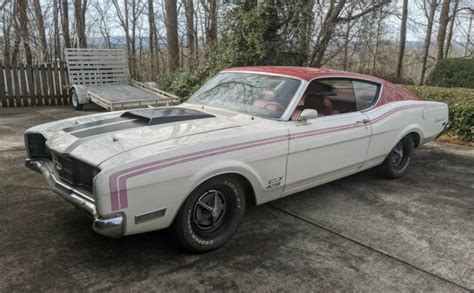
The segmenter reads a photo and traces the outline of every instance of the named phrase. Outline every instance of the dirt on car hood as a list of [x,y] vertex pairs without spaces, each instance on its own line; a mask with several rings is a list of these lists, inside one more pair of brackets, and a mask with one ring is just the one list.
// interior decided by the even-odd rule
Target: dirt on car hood
[[102,162],[116,155],[139,147],[164,141],[194,135],[205,135],[205,133],[236,127],[251,123],[251,119],[242,119],[241,115],[233,115],[190,109],[179,107],[165,108],[144,109],[97,115],[87,116],[55,122],[43,131],[47,139],[46,145],[52,151],[65,155],[69,155],[93,165],[98,165]]

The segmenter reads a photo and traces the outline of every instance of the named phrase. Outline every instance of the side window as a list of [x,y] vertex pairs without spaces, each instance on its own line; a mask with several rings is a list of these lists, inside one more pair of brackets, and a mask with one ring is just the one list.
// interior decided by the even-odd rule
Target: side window
[[305,109],[313,109],[317,110],[319,116],[323,116],[334,115],[359,111],[368,108],[374,101],[378,94],[380,86],[374,83],[345,78],[325,78],[315,80],[310,83],[298,106],[292,119],[296,121],[299,114]]
[[356,101],[356,107],[358,111],[363,110],[367,108],[374,102],[377,97],[379,89],[379,86],[375,84],[365,82],[357,81],[353,81],[353,87],[355,95]]

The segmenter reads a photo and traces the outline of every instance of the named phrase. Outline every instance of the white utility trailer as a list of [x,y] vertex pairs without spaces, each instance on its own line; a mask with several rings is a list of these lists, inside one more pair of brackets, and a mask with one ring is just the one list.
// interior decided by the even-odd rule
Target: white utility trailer
[[70,48],[66,50],[66,58],[69,81],[71,105],[77,110],[81,110],[84,104],[92,102],[108,110],[112,111],[125,108],[132,108],[148,106],[161,106],[178,104],[180,99],[176,96],[143,83],[138,82],[131,79],[128,68],[128,61],[126,51],[121,49],[80,49]]

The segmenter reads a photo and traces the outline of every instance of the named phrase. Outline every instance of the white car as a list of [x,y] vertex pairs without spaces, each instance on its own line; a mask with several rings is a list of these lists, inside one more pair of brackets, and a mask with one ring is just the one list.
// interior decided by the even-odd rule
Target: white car
[[246,206],[250,204],[262,204],[378,165],[384,177],[397,178],[406,172],[413,149],[435,138],[448,127],[448,107],[445,103],[423,101],[408,91],[381,79],[353,73],[321,69],[290,67],[245,67],[224,70],[208,82],[184,103],[178,106],[142,109],[97,114],[57,121],[30,128],[25,134],[27,153],[26,166],[43,174],[54,191],[93,218],[93,229],[104,236],[117,237],[172,227],[179,243],[185,248],[197,252],[212,250],[225,244],[237,230]]

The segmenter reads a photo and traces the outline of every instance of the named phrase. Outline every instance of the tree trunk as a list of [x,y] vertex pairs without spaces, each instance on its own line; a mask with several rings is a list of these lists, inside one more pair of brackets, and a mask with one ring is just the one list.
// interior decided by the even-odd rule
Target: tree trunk
[[[347,70],[348,66],[348,53],[350,41],[350,37],[351,27],[352,29],[351,21],[347,21],[347,26],[344,35],[344,41],[343,60],[343,70]],[[352,9],[350,9],[348,13],[349,18],[352,14]]]
[[207,34],[207,43],[212,45],[216,43],[217,41],[217,0],[210,0],[209,11],[209,22]]
[[[132,0],[131,2],[132,6],[131,5],[132,11],[132,21],[131,25],[132,31],[130,43],[131,47],[131,54],[129,57],[130,63],[132,70],[132,76],[136,76],[137,74],[136,53],[136,15],[135,17],[136,9],[136,0]],[[128,18],[127,16],[127,20],[128,22]],[[128,11],[127,14],[128,16]]]
[[30,45],[30,41],[28,27],[28,20],[27,11],[28,1],[26,0],[18,0],[19,18],[19,27],[17,28],[21,31],[23,42],[25,55],[26,63],[30,65],[32,64],[32,55]]
[[310,62],[311,66],[320,67],[323,63],[323,58],[335,27],[337,24],[350,21],[355,20],[365,15],[374,11],[387,4],[391,2],[391,0],[383,0],[374,4],[366,9],[356,14],[343,18],[340,17],[340,14],[348,0],[338,0],[336,4],[336,0],[331,0],[329,8],[326,13],[324,20],[316,41],[316,45],[311,55]]
[[62,0],[62,30],[64,42],[64,47],[66,48],[70,48],[71,46],[70,34],[69,29],[69,15],[68,0]]
[[148,0],[148,12],[149,34],[149,45],[150,59],[151,59],[150,63],[151,77],[153,81],[156,80],[156,58],[154,46],[155,46],[155,34],[156,36],[155,28],[156,30],[155,22],[155,18],[153,0]]
[[443,0],[439,20],[439,28],[437,38],[437,51],[436,60],[440,60],[444,58],[444,44],[446,36],[446,32],[449,19],[449,12],[450,0]]
[[47,63],[48,61],[47,43],[45,29],[42,11],[41,7],[40,0],[33,0],[34,10],[39,39],[40,59],[43,63]]
[[10,60],[11,60],[11,63],[17,63],[20,49],[22,35],[19,27],[18,6],[14,8],[13,15],[11,19],[10,28],[13,27],[15,32],[14,34],[15,36],[14,42],[13,49]]
[[168,65],[169,72],[174,72],[178,68],[179,64],[179,57],[178,36],[177,13],[177,8],[175,0],[165,0],[165,9],[166,17],[165,21],[166,27],[167,43]]
[[452,39],[454,27],[454,25],[456,18],[457,11],[459,3],[459,0],[454,0],[454,4],[452,14],[449,18],[449,23],[448,34],[446,42],[446,48],[444,57],[447,58],[448,58],[449,53],[451,46]]
[[53,3],[53,35],[54,43],[53,52],[54,60],[59,60],[60,43],[59,22],[59,9],[60,11],[58,0],[54,0]]
[[[13,15],[8,15],[8,16],[4,13],[0,13],[1,17],[1,21],[3,22],[2,28],[3,38],[4,36],[3,43],[4,47],[3,48],[3,57],[5,64],[9,64],[11,60],[10,58],[11,54],[10,49],[10,45],[11,29],[16,17],[16,8],[14,8]],[[7,4],[6,1],[2,6],[3,10]]]
[[383,9],[381,9],[379,15],[379,17],[377,23],[376,38],[375,42],[375,46],[373,56],[372,66],[371,70],[371,74],[374,76],[377,63],[377,59],[379,51],[380,37],[382,30],[382,22],[384,18],[384,13]]
[[[305,63],[308,58],[309,54],[309,48],[311,39],[313,22],[313,15],[314,0],[301,0],[299,10],[300,19],[299,40],[299,50],[301,55],[304,56]],[[307,64],[300,64],[305,65]]]
[[193,0],[184,0],[185,11],[186,19],[186,45],[188,52],[188,58],[189,62],[188,62],[190,66],[194,63],[194,56],[195,52],[194,47],[195,43],[194,34],[195,36],[194,27],[194,5]]
[[340,0],[336,5],[335,0],[331,0],[330,6],[327,12],[321,29],[319,33],[317,38],[317,42],[312,54],[310,61],[311,66],[316,67],[320,67],[322,64],[323,58],[332,35],[333,30],[337,23],[337,20],[347,0]]
[[403,60],[405,51],[406,35],[407,22],[408,14],[408,0],[403,0],[402,19],[401,23],[400,36],[399,46],[398,57],[396,72],[396,79],[401,82],[402,74]]
[[87,43],[85,31],[85,14],[86,0],[84,0],[84,4],[81,0],[73,0],[74,7],[74,11],[76,27],[76,32],[78,40],[78,44],[79,48],[87,48]]
[[466,44],[465,49],[464,56],[467,57],[472,55],[472,50],[469,50],[471,42],[471,33],[473,18],[474,16],[474,12],[471,12],[471,13],[468,30],[466,38]]
[[426,34],[425,36],[423,48],[422,63],[420,78],[419,83],[421,86],[424,82],[425,75],[426,71],[426,68],[429,51],[431,41],[431,37],[434,20],[435,15],[437,6],[437,0],[431,0],[429,13],[428,14],[428,22]]

